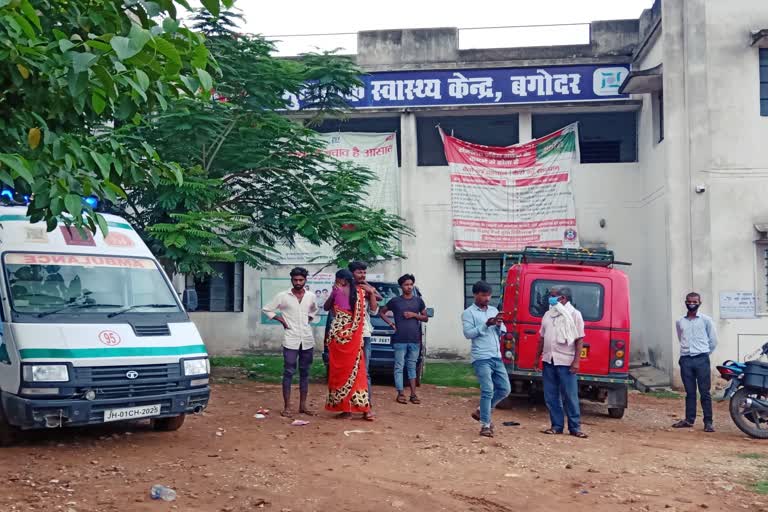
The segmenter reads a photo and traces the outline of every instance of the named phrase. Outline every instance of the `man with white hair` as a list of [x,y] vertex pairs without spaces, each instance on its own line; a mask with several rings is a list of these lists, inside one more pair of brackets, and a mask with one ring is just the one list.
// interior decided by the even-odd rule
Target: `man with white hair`
[[588,437],[581,429],[578,390],[578,377],[581,351],[585,334],[582,314],[571,304],[572,292],[568,287],[551,290],[549,301],[550,308],[543,317],[540,332],[540,339],[536,359],[536,369],[543,360],[543,380],[545,401],[550,413],[551,427],[542,432],[549,435],[563,434],[565,424],[563,405],[568,419],[568,428],[570,435],[580,438]]

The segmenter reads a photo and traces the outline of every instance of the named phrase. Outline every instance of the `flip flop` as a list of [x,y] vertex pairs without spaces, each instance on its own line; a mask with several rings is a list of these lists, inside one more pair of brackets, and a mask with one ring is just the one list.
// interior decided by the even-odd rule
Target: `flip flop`
[[416,404],[421,404],[421,402],[419,398],[415,395],[411,395],[409,400],[410,400],[411,403]]
[[375,414],[372,412],[367,412],[363,414],[363,419],[366,421],[372,422],[375,421]]
[[405,396],[401,394],[396,397],[396,402],[402,404],[407,404],[408,402]]
[[286,410],[281,411],[280,415],[283,417],[288,418],[293,418],[294,414],[294,412],[290,410],[286,409]]
[[472,419],[479,422],[481,420],[479,412],[479,409],[476,410],[476,411],[471,414]]
[[576,437],[582,439],[587,439],[589,436],[583,432],[579,431],[580,432],[570,433],[571,436]]
[[541,432],[542,433],[548,435],[560,435],[563,433],[561,432],[555,431],[552,429],[548,429]]
[[316,414],[314,411],[313,411],[309,409],[300,409],[299,412],[301,414],[312,417],[317,415]]

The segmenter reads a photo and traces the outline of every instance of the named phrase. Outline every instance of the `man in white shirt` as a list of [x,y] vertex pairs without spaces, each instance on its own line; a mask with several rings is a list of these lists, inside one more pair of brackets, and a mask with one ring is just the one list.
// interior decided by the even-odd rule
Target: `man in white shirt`
[[549,302],[550,308],[541,319],[540,340],[535,361],[535,369],[543,362],[542,375],[545,401],[550,413],[551,428],[544,431],[545,434],[563,434],[565,417],[567,414],[569,434],[578,438],[588,437],[581,429],[578,378],[581,351],[585,335],[583,316],[571,303],[572,295],[570,288],[564,287],[551,290]]
[[284,361],[284,369],[282,385],[284,402],[284,408],[280,415],[290,417],[294,414],[291,405],[291,385],[298,361],[300,398],[299,412],[308,415],[314,415],[312,411],[307,408],[306,402],[308,393],[310,369],[312,364],[315,341],[311,323],[318,316],[318,309],[314,294],[307,293],[305,286],[308,275],[308,270],[297,266],[290,273],[292,289],[277,294],[272,301],[263,307],[263,311],[268,317],[281,323],[284,329],[283,351]]

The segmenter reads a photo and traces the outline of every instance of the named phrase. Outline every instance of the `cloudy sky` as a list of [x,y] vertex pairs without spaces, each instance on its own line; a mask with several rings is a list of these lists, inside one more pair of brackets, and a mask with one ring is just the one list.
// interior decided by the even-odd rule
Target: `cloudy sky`
[[594,20],[638,18],[643,9],[650,8],[654,0],[475,0],[464,2],[429,0],[350,1],[346,0],[283,0],[279,2],[259,0],[237,0],[236,5],[247,19],[242,30],[282,40],[278,47],[282,55],[293,55],[310,50],[342,48],[348,53],[356,53],[356,31],[399,28],[454,27],[460,28],[460,45],[461,49],[588,43],[588,25],[520,28],[485,28],[494,27],[565,24],[584,24]]

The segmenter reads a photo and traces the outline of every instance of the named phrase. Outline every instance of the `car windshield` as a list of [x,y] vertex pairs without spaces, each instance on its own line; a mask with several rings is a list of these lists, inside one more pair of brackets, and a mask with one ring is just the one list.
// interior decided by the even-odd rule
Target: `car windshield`
[[155,262],[148,258],[87,255],[26,253],[7,253],[4,258],[4,266],[10,291],[11,305],[16,313],[58,316],[80,313],[110,313],[132,306],[132,312],[176,312],[181,311],[172,291]]
[[401,290],[399,286],[394,283],[372,282],[371,284],[377,291],[382,298],[382,299],[378,301],[378,306],[384,306],[393,298],[401,295]]

